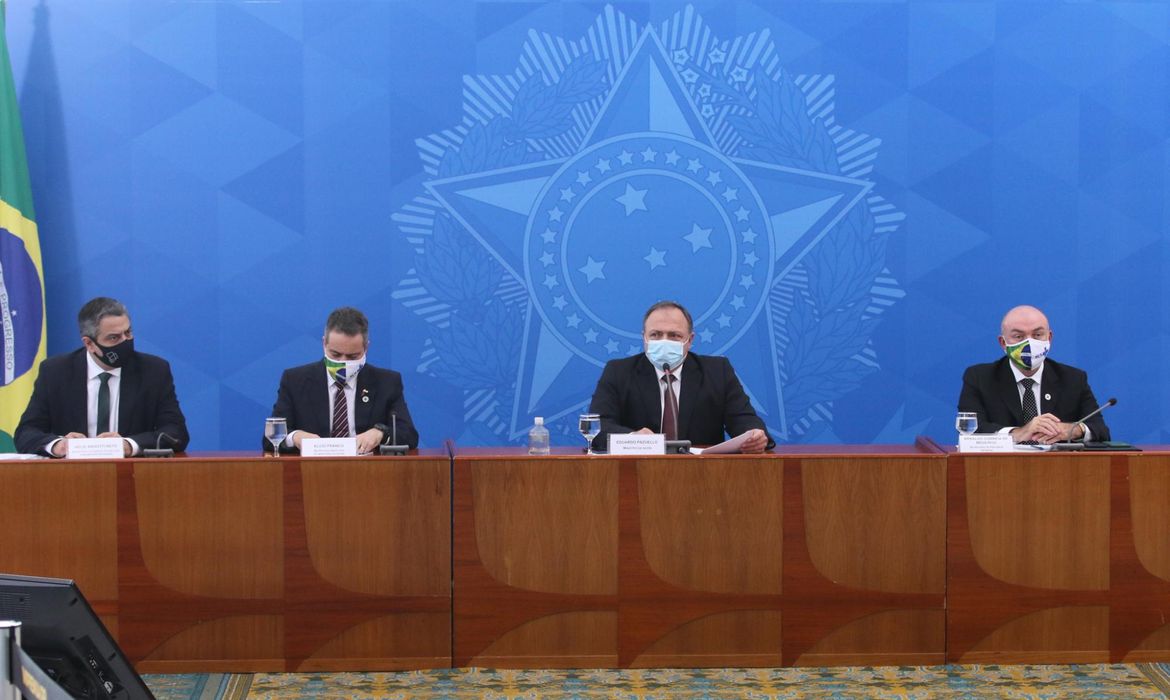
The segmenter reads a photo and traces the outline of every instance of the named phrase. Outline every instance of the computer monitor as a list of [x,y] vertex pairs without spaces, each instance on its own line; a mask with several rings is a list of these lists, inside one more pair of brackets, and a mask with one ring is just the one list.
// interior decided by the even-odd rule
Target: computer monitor
[[21,647],[46,673],[75,698],[99,700],[155,700],[153,695],[124,656],[114,640],[72,580],[45,578],[0,573],[0,619],[21,621]]

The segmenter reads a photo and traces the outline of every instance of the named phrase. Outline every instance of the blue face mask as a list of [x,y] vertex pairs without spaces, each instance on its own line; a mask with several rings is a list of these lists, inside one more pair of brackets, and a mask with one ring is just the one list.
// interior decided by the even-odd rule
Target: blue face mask
[[672,370],[676,369],[684,359],[684,344],[678,341],[670,340],[651,340],[647,342],[645,354],[655,368],[661,370],[664,363]]

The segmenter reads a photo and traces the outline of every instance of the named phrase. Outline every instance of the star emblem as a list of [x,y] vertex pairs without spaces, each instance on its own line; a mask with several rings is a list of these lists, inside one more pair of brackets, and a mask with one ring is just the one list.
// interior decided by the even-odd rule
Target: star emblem
[[651,270],[666,265],[665,260],[666,251],[660,251],[651,246],[649,254],[642,258],[649,263]]
[[[600,366],[626,348],[635,353],[641,336],[641,313],[660,298],[678,298],[696,313],[695,324],[705,352],[729,355],[744,386],[775,435],[786,435],[776,335],[768,324],[781,323],[784,311],[775,307],[771,288],[872,188],[869,182],[747,159],[721,151],[704,113],[715,114],[710,105],[695,106],[689,86],[700,78],[693,69],[674,65],[691,60],[683,49],[668,53],[652,29],[644,31],[580,141],[562,154],[520,165],[432,179],[424,185],[439,205],[480,243],[527,294],[525,323],[508,435],[522,436],[533,413],[552,419],[579,411],[592,391]],[[652,288],[642,281],[648,271],[664,268],[669,254],[672,269]],[[598,261],[598,250],[648,251],[645,255],[625,254]]]
[[690,233],[682,237],[692,245],[692,253],[697,251],[702,248],[712,248],[709,238],[712,232],[712,228],[701,228],[698,224],[694,224]]
[[587,264],[578,270],[586,276],[586,284],[591,283],[595,280],[600,279],[606,279],[603,270],[605,265],[605,261],[595,261],[592,257],[588,257]]
[[623,205],[626,217],[637,211],[648,211],[644,199],[648,190],[638,190],[627,183],[624,194],[614,199]]

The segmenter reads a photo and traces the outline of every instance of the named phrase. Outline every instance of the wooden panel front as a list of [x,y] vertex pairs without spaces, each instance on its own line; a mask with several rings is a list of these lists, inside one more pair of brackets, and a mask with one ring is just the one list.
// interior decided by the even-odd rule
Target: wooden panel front
[[704,459],[680,460],[672,457],[659,460],[641,460],[637,467],[637,488],[642,545],[647,563],[655,575],[671,585],[686,589],[726,593],[780,593],[782,585],[782,472],[780,460]]
[[908,593],[943,593],[945,589],[945,470],[940,460],[905,460],[875,458],[865,460],[862,469],[856,459],[821,459],[807,461],[803,473],[805,507],[809,553],[818,571],[833,582],[861,589]]
[[450,459],[445,453],[425,457],[310,460],[215,456],[99,463],[64,461],[5,464],[0,469],[0,513],[4,513],[5,546],[0,547],[0,571],[74,579],[142,672],[329,670],[366,670],[446,666],[450,665]]
[[893,451],[760,456],[623,458],[564,456],[533,458],[482,450],[456,455],[454,468],[455,664],[505,666],[769,666],[798,663],[941,662],[944,654],[943,609],[945,546],[945,456],[918,454],[908,448],[902,456]]
[[1166,621],[1170,608],[1169,554],[1170,522],[1165,510],[1170,498],[1170,456],[1160,450],[1153,453],[1069,453],[993,455],[953,455],[949,460],[948,547],[948,661],[964,663],[1075,663],[1170,660],[1170,633]]

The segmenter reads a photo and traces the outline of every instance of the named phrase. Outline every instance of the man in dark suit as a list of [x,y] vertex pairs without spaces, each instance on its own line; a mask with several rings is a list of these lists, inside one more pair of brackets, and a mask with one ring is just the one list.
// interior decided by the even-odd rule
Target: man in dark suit
[[351,307],[343,307],[332,311],[327,320],[323,340],[324,359],[287,370],[282,375],[272,416],[286,418],[289,434],[281,447],[282,451],[299,451],[303,439],[322,437],[356,437],[358,453],[369,453],[393,437],[399,443],[416,449],[419,439],[404,398],[402,378],[398,372],[365,364],[369,343],[368,320],[362,312]]
[[965,373],[957,411],[977,413],[979,433],[1010,432],[1015,442],[1032,442],[1049,444],[1060,441],[1109,441],[1109,430],[1100,414],[1081,422],[1082,418],[1099,407],[1083,370],[1047,359],[1053,335],[1047,318],[1040,310],[1030,306],[1018,306],[1009,311],[1003,318],[999,343],[1006,356],[995,362],[970,366]]
[[601,416],[601,431],[593,443],[596,449],[605,449],[609,433],[664,433],[667,439],[684,439],[700,445],[713,445],[724,441],[725,433],[733,437],[748,433],[741,452],[758,453],[774,446],[762,420],[756,414],[728,360],[724,357],[696,355],[689,352],[694,338],[693,323],[689,312],[675,301],[655,303],[644,315],[643,334],[645,353],[607,362],[591,400],[590,411]]
[[[169,364],[159,357],[135,351],[130,319],[126,307],[116,300],[100,296],[86,303],[79,312],[78,320],[83,348],[47,359],[41,364],[32,395],[15,433],[14,440],[19,452],[65,456],[69,439],[91,437],[122,437],[125,456],[140,454],[143,449],[160,445],[182,451],[189,441],[185,420],[178,403]],[[161,443],[161,435],[170,436],[166,443]]]

